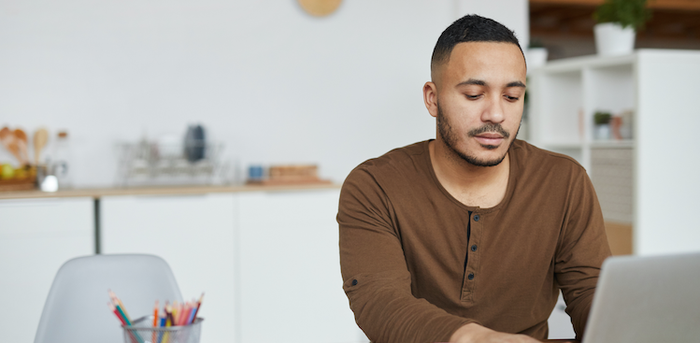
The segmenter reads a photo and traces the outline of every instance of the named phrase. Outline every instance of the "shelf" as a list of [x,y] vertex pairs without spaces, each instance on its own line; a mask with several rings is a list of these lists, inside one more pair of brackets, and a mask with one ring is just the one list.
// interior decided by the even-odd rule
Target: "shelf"
[[533,73],[545,73],[550,74],[576,72],[580,72],[582,68],[587,67],[591,68],[604,67],[609,67],[621,65],[630,65],[634,63],[636,56],[635,54],[628,54],[630,55],[612,56],[603,56],[593,55],[578,57],[562,60],[549,61],[546,66],[540,67],[534,70]]
[[[700,158],[685,147],[694,147],[695,130],[700,124],[697,114],[695,81],[700,77],[700,51],[647,49],[639,49],[630,55],[609,57],[590,56],[554,61],[533,71],[529,77],[530,105],[528,121],[529,139],[543,148],[567,155],[577,160],[588,171],[606,222],[626,223],[626,231],[633,231],[633,253],[642,255],[686,251],[697,251],[700,247],[700,231],[691,229],[700,225],[693,211],[700,185],[694,172],[700,167]],[[621,118],[620,135],[629,139],[594,140],[598,131],[593,119],[596,111],[605,111]],[[674,145],[664,144],[658,133],[662,124],[670,118],[681,125],[674,125]],[[664,161],[673,161],[674,167],[670,169]]]
[[590,148],[634,148],[635,144],[634,140],[597,140],[589,143]]
[[585,145],[581,142],[541,142],[538,144],[546,149],[562,150],[573,149],[582,149]]
[[550,141],[538,142],[534,142],[535,145],[540,146],[546,149],[563,150],[583,149],[587,147],[590,148],[632,148],[636,145],[634,140],[616,140],[612,139],[610,140],[596,140],[588,142],[554,142]]

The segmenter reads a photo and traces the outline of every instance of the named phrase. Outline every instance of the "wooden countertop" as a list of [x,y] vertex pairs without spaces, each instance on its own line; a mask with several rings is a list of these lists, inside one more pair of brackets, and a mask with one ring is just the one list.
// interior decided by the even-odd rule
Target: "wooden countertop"
[[23,191],[0,192],[0,200],[15,199],[49,198],[68,197],[87,197],[98,198],[106,196],[155,195],[193,195],[198,194],[221,193],[251,192],[256,191],[291,191],[321,189],[339,189],[341,185],[329,183],[321,183],[317,184],[312,183],[308,184],[282,185],[242,185],[208,186],[164,186],[142,187],[86,188],[61,190],[51,193],[37,190]]

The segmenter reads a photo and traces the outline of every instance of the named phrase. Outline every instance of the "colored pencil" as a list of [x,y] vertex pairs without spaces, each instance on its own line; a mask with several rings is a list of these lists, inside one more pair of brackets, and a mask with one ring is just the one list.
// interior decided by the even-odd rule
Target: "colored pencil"
[[108,303],[108,305],[111,311],[115,314],[122,324],[122,325],[126,325],[126,323],[122,317],[119,312],[116,308],[112,303]]
[[193,312],[193,304],[192,304],[189,302],[187,302],[185,313],[184,317],[183,315],[182,325],[189,325],[190,323],[191,316]]
[[154,311],[153,326],[155,327],[157,326],[158,318],[158,300],[156,300],[155,303],[154,307]]
[[[157,327],[158,319],[158,300],[155,301],[154,310],[153,327]],[[156,339],[156,332],[155,329],[152,333],[152,340],[151,342],[155,343]]]
[[196,316],[198,313],[201,306],[201,304],[203,300],[204,293],[202,293],[198,302],[197,301],[197,305],[194,316],[192,320],[193,323],[196,319]]
[[[168,327],[172,326],[173,320],[172,322],[173,316],[172,311],[170,307],[170,305],[166,305],[166,315],[167,317],[165,326]],[[163,342],[165,342],[167,343],[169,339],[169,332],[166,331],[163,336]]]
[[189,317],[190,312],[191,308],[189,302],[188,302],[183,306],[182,311],[179,320],[179,325],[186,325],[186,322]]
[[[132,326],[131,321],[123,306],[123,305],[114,292],[109,289],[109,294],[112,300],[113,304],[123,321],[125,326]],[[140,343],[144,343],[144,341],[138,333],[134,331],[130,331],[132,337],[136,339]]]
[[118,305],[115,305],[116,308],[119,312],[123,318],[127,326],[131,326],[132,325],[131,322],[124,312],[120,305],[116,304]]
[[130,317],[128,313],[128,312],[121,301],[116,295],[113,291],[110,290],[108,291],[111,297],[116,301],[115,305],[118,304],[119,304],[123,311],[126,316],[126,317],[130,322]]
[[[111,303],[108,303],[108,304],[110,308],[115,314],[122,324],[123,326],[127,326],[127,321],[126,323],[125,318],[122,313],[123,312],[120,312],[118,308]],[[133,338],[132,341],[137,341],[142,342],[142,341],[138,335],[138,333],[135,333],[131,331],[129,331],[129,335]]]
[[180,312],[179,309],[179,303],[176,301],[175,301],[172,306],[172,324],[173,326],[177,326]]
[[[166,317],[164,313],[159,319],[159,327],[165,327],[166,323]],[[157,343],[161,343],[162,341],[163,335],[163,331],[159,331],[158,334],[158,338]],[[155,343],[157,342],[152,342]]]
[[177,325],[180,326],[182,325],[182,321],[185,314],[185,307],[183,303],[180,303],[179,306],[178,312]]
[[192,324],[194,320],[194,318],[196,311],[195,303],[193,300],[192,304],[192,308],[191,306],[189,317],[188,315],[187,325]]

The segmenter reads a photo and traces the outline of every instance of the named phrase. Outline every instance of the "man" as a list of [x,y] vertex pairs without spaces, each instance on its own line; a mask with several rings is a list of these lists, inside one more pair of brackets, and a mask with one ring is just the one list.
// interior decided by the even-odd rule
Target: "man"
[[436,139],[393,150],[378,158],[366,161],[351,172],[342,188],[338,215],[343,286],[359,326],[373,342],[535,342],[548,336],[547,320],[562,290],[578,338],[583,333],[601,265],[610,254],[600,208],[593,187],[583,168],[571,158],[542,150],[516,139],[522,114],[526,80],[526,67],[522,51],[512,31],[490,19],[470,15],[459,19],[442,33],[433,52],[430,81],[423,86],[424,102],[437,127]]

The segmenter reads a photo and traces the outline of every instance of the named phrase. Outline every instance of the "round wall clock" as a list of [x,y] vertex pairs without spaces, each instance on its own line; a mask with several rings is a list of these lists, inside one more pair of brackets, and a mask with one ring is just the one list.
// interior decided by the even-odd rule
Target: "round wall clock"
[[305,12],[314,16],[326,16],[334,12],[339,6],[342,0],[298,0],[298,2]]

